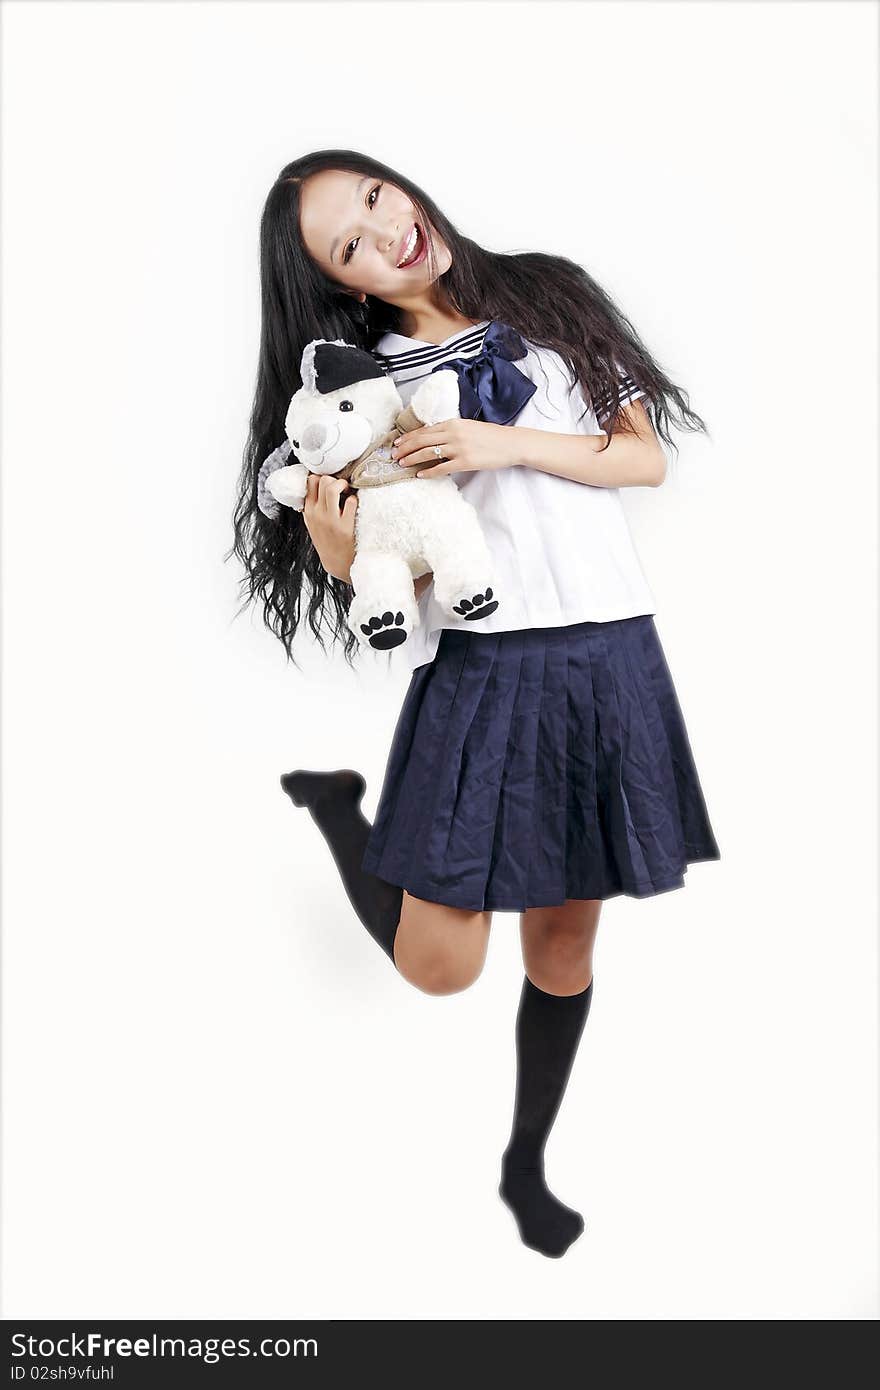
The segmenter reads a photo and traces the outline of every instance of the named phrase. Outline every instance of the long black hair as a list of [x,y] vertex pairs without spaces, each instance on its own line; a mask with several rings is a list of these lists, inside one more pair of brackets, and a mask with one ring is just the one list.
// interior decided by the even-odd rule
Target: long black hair
[[[604,402],[611,413],[603,426],[607,434],[629,428],[618,398],[618,367],[632,377],[643,390],[656,433],[677,453],[669,432],[670,418],[682,429],[709,433],[704,421],[690,410],[687,393],[669,380],[613,300],[580,265],[564,257],[532,252],[509,254],[490,251],[460,233],[428,195],[403,175],[372,158],[352,150],[326,150],[305,155],[282,168],[266,199],[260,226],[261,335],[256,385],[234,516],[234,543],[226,558],[237,555],[247,572],[241,582],[245,606],[259,599],[265,624],[282,642],[293,663],[292,642],[302,619],[302,592],[307,588],[307,624],[325,651],[324,634],[342,642],[348,663],[360,644],[345,622],[353,591],[349,584],[325,572],[300,513],[284,507],[278,520],[269,520],[257,506],[257,478],[261,463],[284,439],[284,422],[291,397],[300,386],[299,366],[304,348],[313,338],[340,339],[370,350],[385,332],[400,330],[400,310],[370,295],[363,304],[329,279],[308,254],[301,235],[299,212],[303,181],[320,170],[345,170],[391,183],[409,196],[419,225],[426,230],[428,263],[438,304],[475,322],[497,319],[511,326],[532,344],[557,351],[589,401]],[[430,228],[438,233],[452,255],[451,267],[438,278]]]

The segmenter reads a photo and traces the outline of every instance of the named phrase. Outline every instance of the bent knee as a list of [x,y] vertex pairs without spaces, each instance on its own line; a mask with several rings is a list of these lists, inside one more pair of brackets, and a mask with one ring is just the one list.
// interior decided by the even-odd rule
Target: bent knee
[[405,957],[396,961],[399,972],[411,983],[423,992],[433,995],[448,995],[463,991],[475,982],[483,968],[484,958],[441,950],[435,950],[420,954],[417,959],[409,960]]
[[395,942],[395,964],[402,975],[423,992],[440,995],[457,993],[469,987],[480,976],[486,956],[492,913],[459,909],[416,898],[406,892],[401,919]]

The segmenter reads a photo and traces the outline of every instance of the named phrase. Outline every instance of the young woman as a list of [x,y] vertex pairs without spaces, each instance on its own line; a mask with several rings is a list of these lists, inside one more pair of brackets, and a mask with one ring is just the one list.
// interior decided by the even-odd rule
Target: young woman
[[306,807],[328,843],[355,911],[406,980],[432,995],[466,989],[483,967],[493,910],[520,912],[524,980],[516,1026],[517,1084],[511,1135],[503,1157],[500,1193],[515,1217],[525,1245],[560,1257],[583,1230],[583,1218],[552,1195],[544,1179],[543,1152],[570,1073],[592,997],[594,944],[602,901],[622,893],[642,897],[681,887],[689,863],[719,858],[673,682],[654,625],[655,604],[629,534],[618,489],[664,481],[670,409],[682,428],[706,430],[615,304],[583,268],[559,256],[492,253],[461,234],[428,196],[404,176],[360,153],[335,150],[308,155],[283,168],[267,198],[261,224],[262,334],[257,386],[235,517],[235,551],[246,567],[246,599],[260,598],[265,620],[291,654],[305,593],[309,627],[323,648],[325,632],[351,656],[357,641],[343,622],[350,602],[357,496],[335,477],[311,475],[304,510],[270,520],[256,505],[260,463],[280,444],[303,349],[312,338],[341,339],[370,351],[395,380],[405,405],[429,372],[449,366],[459,374],[464,417],[404,435],[396,456],[422,478],[452,473],[483,523],[497,575],[496,593],[473,596],[480,622],[450,618],[433,602],[430,574],[417,581],[421,624],[402,647],[411,671],[372,828],[360,809],[365,783],[355,770],[287,772],[281,785],[296,805]]

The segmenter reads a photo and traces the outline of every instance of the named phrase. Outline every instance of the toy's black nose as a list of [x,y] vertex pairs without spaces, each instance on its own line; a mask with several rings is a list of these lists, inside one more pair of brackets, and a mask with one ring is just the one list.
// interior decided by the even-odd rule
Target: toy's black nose
[[301,443],[304,450],[315,453],[323,448],[327,435],[327,427],[320,423],[314,423],[307,426],[301,437]]

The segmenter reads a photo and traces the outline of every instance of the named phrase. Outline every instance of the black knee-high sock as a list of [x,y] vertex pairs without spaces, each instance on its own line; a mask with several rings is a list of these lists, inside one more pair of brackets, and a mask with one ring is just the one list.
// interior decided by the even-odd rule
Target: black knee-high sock
[[331,772],[313,772],[300,769],[281,776],[281,787],[296,805],[307,807],[326,840],[339,870],[349,899],[363,925],[394,962],[394,943],[401,911],[404,890],[362,870],[361,861],[371,827],[359,806],[367,784],[361,774],[348,769]]
[[517,1083],[512,1133],[503,1157],[500,1194],[515,1216],[523,1243],[549,1256],[560,1257],[585,1228],[582,1215],[558,1201],[547,1188],[544,1178],[544,1148],[563,1097],[590,1006],[593,981],[581,994],[557,997],[541,990],[525,977],[516,1024]]

